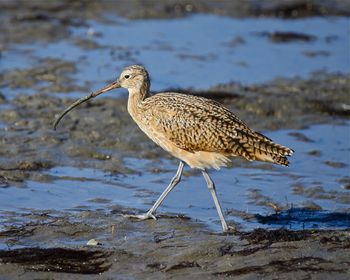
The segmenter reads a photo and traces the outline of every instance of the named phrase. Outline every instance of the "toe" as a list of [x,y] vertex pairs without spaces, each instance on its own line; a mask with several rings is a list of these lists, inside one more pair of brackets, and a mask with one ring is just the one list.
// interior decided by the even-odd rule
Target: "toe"
[[151,218],[155,220],[156,220],[156,218],[153,214],[149,213],[145,213],[145,214],[134,215],[128,214],[124,214],[123,217],[124,217],[132,219],[141,220],[151,219]]

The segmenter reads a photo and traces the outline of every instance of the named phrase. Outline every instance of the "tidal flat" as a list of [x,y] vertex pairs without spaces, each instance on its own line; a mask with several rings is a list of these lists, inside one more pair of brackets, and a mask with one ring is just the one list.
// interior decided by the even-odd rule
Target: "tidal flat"
[[[305,1],[248,1],[243,5],[205,1],[163,1],[155,7],[154,2],[122,1],[119,8],[106,1],[1,1],[0,55],[0,279],[61,278],[66,279],[122,279],[218,279],[231,277],[241,279],[310,279],[349,279],[350,250],[350,182],[349,23],[350,8],[346,1],[315,1],[312,6]],[[177,169],[177,161],[150,141],[133,122],[126,109],[127,93],[122,90],[111,92],[77,108],[64,119],[55,132],[52,128],[55,117],[76,99],[112,81],[123,67],[135,63],[145,64],[150,72],[153,91],[176,91],[207,97],[222,103],[253,128],[296,151],[288,168],[262,163],[251,163],[234,157],[230,167],[212,172],[227,220],[236,230],[229,234],[222,234],[219,220],[209,193],[198,171],[185,168],[184,179],[158,210],[158,219],[138,222],[124,218],[123,214],[141,213],[149,208],[166,186]]]

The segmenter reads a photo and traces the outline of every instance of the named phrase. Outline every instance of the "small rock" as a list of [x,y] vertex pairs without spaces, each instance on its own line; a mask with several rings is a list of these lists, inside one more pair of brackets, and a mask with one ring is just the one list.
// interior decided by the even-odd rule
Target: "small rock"
[[102,245],[100,242],[94,239],[90,239],[87,243],[86,245],[91,246],[95,246]]

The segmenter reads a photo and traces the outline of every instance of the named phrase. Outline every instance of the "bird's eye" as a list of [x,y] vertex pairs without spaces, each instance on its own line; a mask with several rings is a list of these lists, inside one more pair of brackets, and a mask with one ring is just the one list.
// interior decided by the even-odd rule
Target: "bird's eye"
[[125,75],[124,77],[125,79],[129,79],[130,77],[130,75]]

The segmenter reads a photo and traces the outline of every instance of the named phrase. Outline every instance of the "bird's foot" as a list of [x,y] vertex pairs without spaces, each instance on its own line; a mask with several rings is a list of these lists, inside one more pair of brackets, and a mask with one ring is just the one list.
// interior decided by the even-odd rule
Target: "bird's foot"
[[235,227],[226,225],[227,226],[223,227],[223,232],[226,233],[232,233],[236,232],[236,228]]
[[137,215],[133,215],[127,214],[123,215],[124,217],[133,219],[142,220],[152,219],[157,220],[157,218],[151,213],[147,212],[147,213]]

